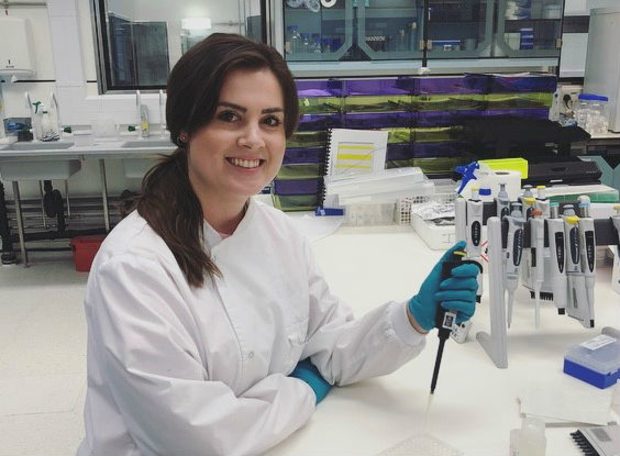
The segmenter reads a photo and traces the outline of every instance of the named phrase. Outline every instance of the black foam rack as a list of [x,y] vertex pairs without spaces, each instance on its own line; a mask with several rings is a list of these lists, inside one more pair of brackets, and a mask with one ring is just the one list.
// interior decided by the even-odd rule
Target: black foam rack
[[[610,218],[594,219],[596,246],[615,245],[619,245],[619,236]],[[484,202],[483,211],[483,224],[486,225],[488,218],[496,215],[497,211],[495,202]],[[524,229],[524,247],[527,248],[531,247],[531,240],[529,223],[526,223]],[[576,208],[578,203],[563,203],[560,207],[560,213],[568,206],[571,205]],[[548,247],[548,242],[547,227],[545,224],[545,247]]]

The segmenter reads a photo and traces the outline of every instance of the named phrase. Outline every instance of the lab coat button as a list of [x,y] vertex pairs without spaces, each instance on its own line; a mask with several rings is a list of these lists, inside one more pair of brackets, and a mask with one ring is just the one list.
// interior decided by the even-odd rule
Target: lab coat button
[[247,356],[249,360],[250,359],[253,359],[254,355],[254,352],[252,351],[250,351]]

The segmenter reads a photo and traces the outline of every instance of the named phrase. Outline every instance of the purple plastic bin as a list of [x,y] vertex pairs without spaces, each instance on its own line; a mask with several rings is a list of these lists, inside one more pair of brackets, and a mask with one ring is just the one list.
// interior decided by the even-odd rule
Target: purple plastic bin
[[469,150],[465,144],[457,142],[445,142],[443,143],[415,143],[413,147],[413,157],[418,158],[441,157],[457,157],[462,155]]
[[487,93],[489,85],[489,80],[490,76],[481,74],[468,74],[461,76],[429,76],[415,77],[414,82],[413,95],[448,94],[483,94]]
[[530,75],[492,75],[490,82],[490,93],[508,93],[539,92],[543,92],[547,93],[556,91],[557,85],[557,79],[555,75],[539,74],[532,74]]
[[323,130],[331,128],[338,128],[344,126],[340,114],[303,114],[300,119],[297,130],[300,131],[314,131]]
[[347,96],[355,95],[362,96],[385,95],[410,95],[410,90],[401,88],[398,78],[381,78],[379,79],[359,79],[345,80],[345,92]]
[[318,148],[287,148],[284,156],[283,163],[284,165],[293,164],[308,164],[323,163],[325,160],[326,149],[322,147]]
[[414,157],[414,148],[413,144],[388,144],[386,156],[388,161],[397,160],[406,160],[410,159]]
[[413,117],[414,113],[403,111],[395,111],[393,112],[361,113],[348,112],[344,116],[344,125],[346,128],[359,129],[372,129],[379,128],[402,127],[408,127],[412,126]]
[[453,111],[420,111],[415,113],[414,126],[421,127],[438,127],[455,125],[466,119],[477,117],[483,117],[485,112],[480,110],[457,110]]
[[343,88],[343,80],[332,79],[318,80],[298,80],[295,81],[299,98],[304,98],[342,96],[344,95]]
[[484,111],[484,117],[515,117],[537,119],[548,119],[549,115],[549,109],[545,108],[537,108],[533,109],[517,109],[495,110],[488,110]]
[[322,182],[322,178],[314,179],[303,179],[285,180],[275,179],[273,182],[273,192],[280,195],[302,195],[317,194],[321,188]]

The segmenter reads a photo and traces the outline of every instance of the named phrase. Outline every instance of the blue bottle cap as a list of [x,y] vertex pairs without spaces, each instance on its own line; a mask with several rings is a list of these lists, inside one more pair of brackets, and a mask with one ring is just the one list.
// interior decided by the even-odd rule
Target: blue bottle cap
[[607,102],[608,101],[608,97],[595,94],[583,93],[578,96],[579,101],[580,100],[597,101],[603,101]]
[[480,188],[479,191],[479,195],[482,196],[490,196],[492,193],[490,188]]

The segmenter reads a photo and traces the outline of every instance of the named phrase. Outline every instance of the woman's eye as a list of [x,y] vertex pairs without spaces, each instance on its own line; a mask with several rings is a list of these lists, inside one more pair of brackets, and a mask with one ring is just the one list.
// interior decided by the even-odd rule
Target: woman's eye
[[269,116],[264,119],[264,123],[268,125],[268,126],[275,127],[279,126],[283,123],[282,122],[278,117],[273,116]]
[[231,122],[235,121],[239,119],[239,117],[235,112],[231,111],[221,111],[217,116],[218,119],[227,122]]

